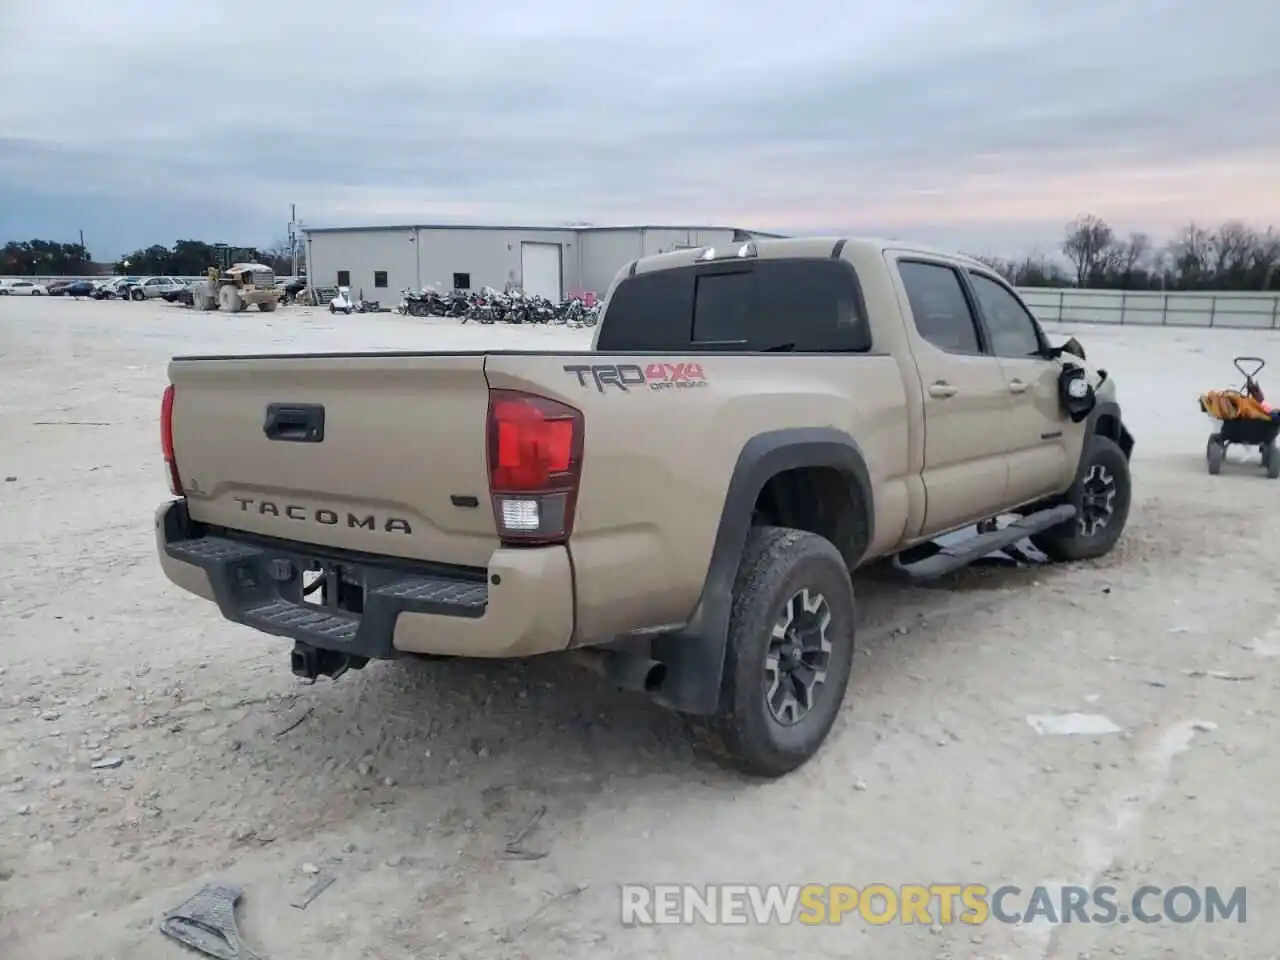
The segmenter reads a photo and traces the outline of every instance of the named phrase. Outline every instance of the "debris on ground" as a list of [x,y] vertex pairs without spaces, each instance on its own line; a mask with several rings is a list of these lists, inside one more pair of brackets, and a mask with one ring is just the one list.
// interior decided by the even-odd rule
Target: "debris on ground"
[[548,856],[547,852],[532,851],[524,849],[523,844],[538,825],[547,812],[547,807],[543,805],[536,809],[522,829],[517,832],[507,843],[503,852],[503,859],[536,860],[542,859]]
[[1105,716],[1098,714],[1069,713],[1060,715],[1031,715],[1026,718],[1029,725],[1041,735],[1066,736],[1074,735],[1083,736],[1090,736],[1119,733],[1122,729]]
[[331,885],[336,881],[336,876],[332,874],[323,874],[316,879],[302,894],[291,901],[291,905],[297,909],[304,910]]
[[1236,682],[1250,681],[1256,678],[1256,674],[1233,674],[1221,671],[1189,669],[1182,672],[1187,676],[1194,678],[1206,677],[1225,681]]
[[38,420],[32,422],[33,425],[40,426],[111,426],[114,424],[103,421],[71,420]]
[[314,713],[314,707],[307,707],[299,717],[280,730],[275,735],[276,738],[282,737],[298,727]]
[[115,769],[123,765],[123,758],[117,757],[106,757],[91,763],[91,768],[95,770]]
[[233,884],[216,882],[208,885],[178,907],[166,914],[160,925],[161,933],[192,949],[220,960],[258,960],[243,943],[235,920],[235,906],[243,895],[243,889]]
[[536,919],[547,910],[555,905],[578,895],[588,889],[588,884],[580,883],[572,886],[546,900],[525,919],[519,926],[499,935],[497,939],[504,943],[510,943],[523,934]]

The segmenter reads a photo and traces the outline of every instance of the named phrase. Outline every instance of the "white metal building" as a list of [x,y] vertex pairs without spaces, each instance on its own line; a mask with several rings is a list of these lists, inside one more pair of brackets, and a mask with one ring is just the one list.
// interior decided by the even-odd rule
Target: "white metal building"
[[635,258],[686,247],[722,244],[775,235],[726,227],[668,226],[599,227],[540,227],[421,225],[304,228],[309,281],[316,287],[348,286],[368,299],[386,302],[397,298],[401,290],[434,286],[441,290],[516,287],[558,302],[572,293],[590,291],[602,296],[620,269]]

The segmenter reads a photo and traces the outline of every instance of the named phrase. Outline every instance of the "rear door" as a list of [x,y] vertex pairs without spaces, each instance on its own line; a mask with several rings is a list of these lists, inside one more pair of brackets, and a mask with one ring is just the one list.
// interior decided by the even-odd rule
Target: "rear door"
[[1082,430],[1062,412],[1058,394],[1062,362],[1037,355],[1049,345],[1032,314],[1007,285],[986,273],[970,269],[968,277],[982,321],[1003,374],[1010,402],[1008,499],[1011,504],[1022,504],[1059,491],[1068,484],[1075,469],[1068,455],[1072,439]]
[[1008,480],[1008,433],[1010,414],[1007,382],[998,360],[991,353],[960,270],[948,262],[919,257],[894,256],[915,335],[911,339],[923,395],[925,441],[923,480],[926,492],[924,535],[935,535],[989,517],[1005,503]]

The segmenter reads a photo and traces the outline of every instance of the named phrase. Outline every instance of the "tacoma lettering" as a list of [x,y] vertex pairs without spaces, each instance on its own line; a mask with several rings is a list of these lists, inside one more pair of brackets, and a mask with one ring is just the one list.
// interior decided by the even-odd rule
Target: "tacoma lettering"
[[259,501],[253,498],[233,497],[242,512],[254,512],[260,516],[283,517],[294,521],[313,522],[329,526],[337,526],[343,524],[352,529],[376,530],[380,528],[385,532],[395,532],[412,535],[412,527],[408,520],[397,517],[387,517],[380,520],[373,514],[361,516],[349,512],[344,515],[326,507],[313,509],[297,504],[279,505],[270,501]]

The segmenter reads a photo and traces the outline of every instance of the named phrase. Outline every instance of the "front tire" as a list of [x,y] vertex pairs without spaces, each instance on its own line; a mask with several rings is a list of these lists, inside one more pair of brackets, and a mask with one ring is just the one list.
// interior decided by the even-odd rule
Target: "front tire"
[[1053,561],[1064,562],[1098,558],[1108,553],[1119,539],[1126,525],[1131,503],[1131,484],[1128,460],[1118,445],[1109,438],[1095,435],[1087,440],[1084,464],[1079,478],[1068,493],[1068,501],[1076,506],[1078,512],[1075,518],[1046,532],[1031,536],[1032,543]]
[[243,310],[244,304],[237,289],[229,284],[220,288],[217,295],[219,308],[226,313],[237,313]]
[[734,584],[724,671],[724,689],[719,711],[710,718],[692,718],[701,743],[725,765],[748,775],[775,778],[796,770],[818,752],[841,709],[853,663],[855,601],[849,574],[839,550],[826,539],[805,531],[776,527],[755,527],[749,534]]
[[260,312],[268,313],[276,311],[277,306],[277,301],[263,301],[258,304],[258,308]]
[[1206,450],[1207,469],[1210,475],[1219,475],[1226,458],[1226,445],[1215,436],[1209,439]]

